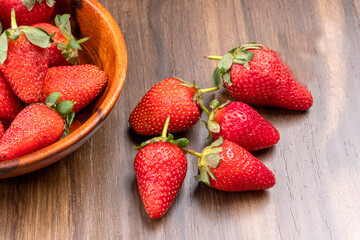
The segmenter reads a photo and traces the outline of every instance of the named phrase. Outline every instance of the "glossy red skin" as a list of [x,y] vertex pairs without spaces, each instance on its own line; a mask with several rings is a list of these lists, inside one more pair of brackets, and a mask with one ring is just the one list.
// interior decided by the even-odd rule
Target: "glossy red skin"
[[153,219],[162,217],[170,207],[181,187],[185,178],[187,169],[187,160],[182,150],[177,146],[167,142],[160,141],[154,144],[151,143],[139,150],[139,151],[134,160],[134,168],[138,185],[139,191],[141,197],[146,211],[149,215]]
[[135,108],[130,115],[129,122],[135,132],[141,135],[160,135],[167,117],[170,116],[170,121],[168,131],[171,133],[184,131],[192,127],[200,118],[201,111],[197,104],[193,99],[193,97],[197,90],[193,87],[189,87],[178,85],[184,83],[179,80],[174,78],[167,78],[154,86],[148,91]]
[[11,25],[11,9],[15,9],[16,19],[18,26],[26,25],[30,25],[41,22],[45,22],[49,20],[54,9],[54,6],[49,8],[44,0],[42,1],[41,5],[36,2],[34,6],[30,12],[22,2],[22,0],[0,0],[0,20],[3,25],[3,29],[8,29]]
[[33,104],[22,110],[16,117],[9,128],[0,140],[0,161],[5,161],[17,158],[31,153],[48,146],[60,139],[64,131],[64,121],[56,112],[41,104]]
[[217,168],[210,168],[216,177],[216,181],[210,177],[210,186],[216,189],[226,191],[234,192],[258,190],[264,190],[273,187],[276,181],[274,175],[265,165],[243,148],[235,143],[225,140],[221,146],[224,150],[218,154],[223,158]]
[[49,53],[49,65],[50,67],[55,66],[60,66],[69,65],[70,63],[63,57],[62,53],[57,47],[57,43],[63,43],[68,44],[68,40],[64,37],[60,30],[60,29],[53,25],[48,23],[38,23],[31,26],[34,27],[39,27],[45,29],[51,36],[54,32],[55,34],[54,38],[53,36],[54,41],[48,49]]
[[21,101],[12,91],[10,87],[3,76],[0,73],[0,119],[4,119],[13,120],[18,113],[23,109],[23,105]]
[[313,99],[310,91],[296,80],[288,67],[283,62],[276,51],[262,49],[258,50],[247,50],[255,53],[254,56],[250,64],[250,70],[247,69],[242,65],[234,63],[231,67],[230,72],[232,86],[225,84],[230,94],[236,99],[251,105],[270,106],[295,110],[307,110],[313,105]]
[[0,70],[3,75],[9,84],[13,92],[24,102],[30,104],[39,102],[41,92],[48,67],[49,59],[48,50],[34,45],[28,41],[24,33],[21,33],[16,42],[8,37],[8,49],[7,58],[4,63],[5,64],[0,65]]
[[100,70],[97,66],[93,65],[77,65],[75,66],[64,66],[52,67],[48,69],[46,77],[44,83],[40,100],[41,102],[45,102],[46,98],[53,92],[60,92],[61,94],[59,101],[71,100],[75,103],[73,110],[74,114],[78,112],[91,102],[104,88],[107,82],[107,77],[104,71]]
[[1,121],[0,122],[0,139],[1,139],[5,132],[4,128]]
[[279,133],[275,127],[273,126],[266,120],[255,110],[245,103],[239,102],[231,102],[223,108],[217,110],[214,119],[220,126],[220,133],[213,133],[214,138],[217,139],[222,136],[224,140],[229,140],[243,147],[248,151],[255,151],[257,150],[271,147],[279,141],[280,137]]

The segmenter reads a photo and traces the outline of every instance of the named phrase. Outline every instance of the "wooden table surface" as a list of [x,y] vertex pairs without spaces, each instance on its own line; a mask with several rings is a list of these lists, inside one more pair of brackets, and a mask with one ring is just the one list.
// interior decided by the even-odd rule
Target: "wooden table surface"
[[[103,127],[84,145],[66,158],[48,167],[26,175],[0,181],[0,239],[360,239],[360,169],[359,164],[360,142],[359,138],[360,112],[360,0],[271,1],[197,0],[193,1],[127,0],[118,1],[100,0],[117,21],[126,39],[128,54],[128,71],[126,83],[119,100]],[[190,81],[195,81],[203,88],[211,86],[211,73],[217,63],[203,58],[206,54],[224,55],[228,49],[249,41],[257,41],[277,50],[299,81],[310,89],[314,98],[314,105],[308,112],[301,112],[269,108],[255,108],[280,131],[281,139],[275,147],[254,154],[275,173],[277,184],[268,191],[236,193],[227,193],[211,189],[192,178],[197,173],[195,157],[189,155],[187,176],[180,192],[173,205],[161,220],[150,220],[144,210],[138,192],[133,169],[133,160],[136,153],[132,146],[146,139],[131,132],[127,119],[131,111],[147,90],[164,78],[174,76]],[[176,135],[190,138],[190,148],[199,151],[210,142],[206,141],[207,131],[199,121],[191,130]],[[231,99],[225,90],[205,96],[206,105],[214,98]]]

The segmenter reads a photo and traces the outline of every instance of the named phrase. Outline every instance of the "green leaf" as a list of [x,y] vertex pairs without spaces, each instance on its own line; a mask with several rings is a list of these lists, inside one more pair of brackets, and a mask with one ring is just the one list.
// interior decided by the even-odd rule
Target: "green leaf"
[[245,50],[242,50],[238,51],[235,55],[235,59],[242,60],[246,62],[250,62],[254,56],[254,54],[255,53],[251,52]]
[[66,119],[67,125],[70,127],[71,126],[73,122],[75,117],[75,113],[74,112],[70,112],[67,116]]
[[209,146],[213,147],[217,147],[222,145],[224,141],[222,137],[220,137]]
[[227,85],[232,86],[232,84],[230,74],[231,73],[228,72],[224,73],[222,77],[223,77],[223,79],[224,83],[229,84]]
[[206,170],[209,176],[214,180],[216,180],[216,178],[212,171],[207,167],[206,166]]
[[210,181],[209,176],[207,172],[206,166],[202,166],[199,168],[200,172],[200,180],[207,185],[210,186]]
[[1,34],[0,39],[0,64],[3,64],[5,61],[7,57],[8,45],[8,41],[6,32],[5,32]]
[[60,51],[64,51],[67,50],[67,44],[59,42],[56,42],[57,46],[57,47]]
[[46,0],[46,4],[50,7],[54,6],[55,2],[54,0]]
[[55,105],[58,101],[61,96],[61,93],[59,92],[53,92],[55,93],[51,93],[47,98],[45,102],[48,107],[51,107]]
[[17,40],[20,35],[20,31],[21,30],[17,29],[16,30],[12,32],[9,36],[9,38],[10,38],[15,41]]
[[67,125],[65,124],[63,135],[61,136],[61,140],[62,139],[69,135],[69,130]]
[[170,142],[173,144],[174,144],[180,148],[183,148],[187,146],[189,142],[189,140],[185,138],[179,138],[181,139],[177,139]]
[[24,26],[22,29],[22,30],[25,34],[28,40],[33,44],[42,48],[47,48],[51,46],[51,38],[49,33],[45,30],[41,28],[36,27],[32,27]]
[[3,28],[2,30],[2,25],[0,21],[0,33],[1,35]]
[[211,148],[206,148],[203,152],[204,155],[206,155],[214,153],[219,153],[223,151],[223,148],[221,147],[209,147]]
[[210,102],[209,106],[213,109],[217,108],[220,104],[220,102],[216,99],[214,100],[211,102]]
[[234,48],[227,52],[232,54],[239,48],[241,47],[238,47]]
[[233,55],[229,53],[225,55],[224,55],[222,59],[220,61],[218,65],[218,67],[219,69],[224,68],[225,70],[229,70],[233,62],[234,57],[233,56]]
[[171,142],[174,138],[175,137],[171,134],[168,134],[168,136],[166,140],[166,142]]
[[243,65],[244,63],[245,65],[246,61],[239,59],[234,59],[233,62],[239,64]]
[[55,23],[58,28],[59,28],[61,32],[67,40],[73,39],[71,32],[70,14],[64,14],[62,15],[56,15],[55,19]]
[[221,157],[218,153],[212,153],[205,156],[205,161],[208,165],[209,167],[214,168],[218,167],[218,166],[220,163],[222,158]]
[[207,125],[209,130],[214,133],[219,133],[220,131],[220,126],[217,122],[209,120]]
[[213,72],[212,77],[212,86],[217,87],[219,87],[222,81],[220,71],[221,70],[217,67],[216,67]]
[[22,0],[23,3],[29,11],[31,11],[35,4],[35,0]]
[[56,104],[56,108],[55,108],[56,110],[60,115],[65,116],[71,112],[73,108],[74,104],[72,101],[64,101],[60,102]]
[[232,102],[229,100],[227,100],[227,101],[219,106],[219,109],[223,108],[229,104],[230,103]]
[[194,95],[192,100],[195,101],[197,101],[198,98],[202,96],[202,95],[201,91],[197,91]]
[[81,47],[75,39],[70,39],[68,43],[68,48],[82,50],[82,49]]

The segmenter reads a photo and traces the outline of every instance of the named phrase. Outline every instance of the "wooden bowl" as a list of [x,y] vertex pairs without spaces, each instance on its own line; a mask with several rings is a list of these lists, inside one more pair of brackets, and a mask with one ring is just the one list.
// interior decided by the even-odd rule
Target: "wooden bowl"
[[90,57],[90,61],[106,72],[108,77],[108,83],[105,89],[100,96],[98,96],[92,104],[81,112],[78,121],[78,128],[72,132],[65,138],[55,143],[50,146],[28,155],[12,160],[0,163],[0,178],[6,178],[20,175],[34,171],[49,165],[63,158],[78,148],[90,138],[100,127],[114,106],[121,92],[125,80],[127,65],[127,55],[125,43],[121,32],[116,22],[107,10],[99,3],[95,0],[56,0],[55,13],[71,13],[73,33],[77,38],[86,37],[92,37],[89,41],[85,43],[85,47]]

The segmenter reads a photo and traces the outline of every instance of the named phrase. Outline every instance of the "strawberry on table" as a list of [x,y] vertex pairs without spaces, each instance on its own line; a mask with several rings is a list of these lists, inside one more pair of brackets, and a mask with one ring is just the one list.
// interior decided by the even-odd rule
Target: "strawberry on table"
[[295,110],[307,110],[313,105],[313,99],[310,91],[296,80],[288,66],[282,61],[276,52],[260,44],[251,42],[230,50],[227,54],[222,57],[216,56],[208,56],[206,58],[220,60],[218,67],[214,70],[213,77],[213,84],[219,85],[222,80],[231,95],[236,99],[251,105],[271,106]]
[[213,110],[209,115],[209,119],[206,125],[209,130],[209,136],[213,135],[216,140],[221,137],[226,140],[236,143],[248,151],[254,151],[271,147],[279,141],[280,137],[279,133],[275,127],[273,126],[266,120],[254,109],[244,103],[235,101],[231,102],[229,101],[221,105],[218,100],[214,100],[209,104]]
[[23,109],[23,104],[11,90],[10,86],[9,86],[4,77],[3,77],[0,72],[0,119],[4,119],[13,120],[18,113]]
[[78,57],[78,50],[82,50],[80,44],[88,40],[90,38],[84,38],[76,41],[71,33],[70,16],[68,13],[63,15],[56,15],[55,20],[56,26],[48,23],[38,23],[31,26],[45,29],[50,35],[55,34],[54,38],[53,36],[54,41],[49,49],[49,66],[60,66],[64,65],[75,64],[79,62]]
[[191,127],[200,119],[201,109],[203,109],[203,93],[217,90],[217,87],[201,90],[195,83],[191,84],[176,78],[167,78],[162,81],[151,88],[140,101],[130,115],[129,120],[130,125],[134,130],[137,133],[141,135],[156,135],[161,133],[163,124],[165,123],[167,116],[170,116],[169,132],[179,132],[187,130]]
[[221,136],[220,138],[207,147],[200,153],[195,152],[189,149],[188,152],[198,157],[199,176],[194,177],[199,181],[203,182],[209,186],[216,189],[225,191],[234,192],[258,190],[263,190],[273,187],[275,183],[275,179],[274,175],[265,165],[243,148],[235,143],[225,140],[223,140]]
[[8,82],[13,92],[24,102],[28,104],[38,102],[39,100],[43,84],[48,67],[49,57],[47,48],[51,46],[51,37],[47,32],[42,29],[25,26],[21,27],[18,27],[15,20],[15,12],[12,10],[12,28],[5,31],[0,37],[0,43],[1,47],[0,56],[0,71]]
[[10,160],[26,155],[48,146],[57,141],[68,134],[68,130],[67,128],[72,122],[74,118],[74,114],[72,111],[73,103],[69,101],[58,102],[60,95],[59,93],[53,93],[47,100],[46,104],[32,104],[23,109],[16,117],[0,140],[0,162]]
[[106,85],[107,81],[107,77],[105,72],[101,70],[95,65],[78,65],[74,66],[64,66],[52,67],[48,69],[44,82],[41,95],[40,101],[44,102],[49,95],[53,92],[60,92],[61,96],[60,101],[69,100],[75,103],[73,110],[73,112],[77,113],[92,101],[103,89]]
[[142,199],[146,211],[150,217],[154,219],[162,217],[170,207],[181,187],[185,178],[187,169],[187,160],[182,148],[188,145],[188,139],[183,139],[173,140],[173,136],[170,134],[166,137],[167,130],[170,118],[167,118],[161,137],[157,137],[147,141],[136,149],[140,149],[135,158],[134,163],[134,168],[140,195]]
[[53,12],[55,0],[0,0],[0,20],[3,25],[4,29],[9,28],[11,24],[10,18],[11,14],[11,10],[14,9],[16,13],[17,17],[17,21],[19,25],[31,25],[40,22],[46,22],[50,17]]

